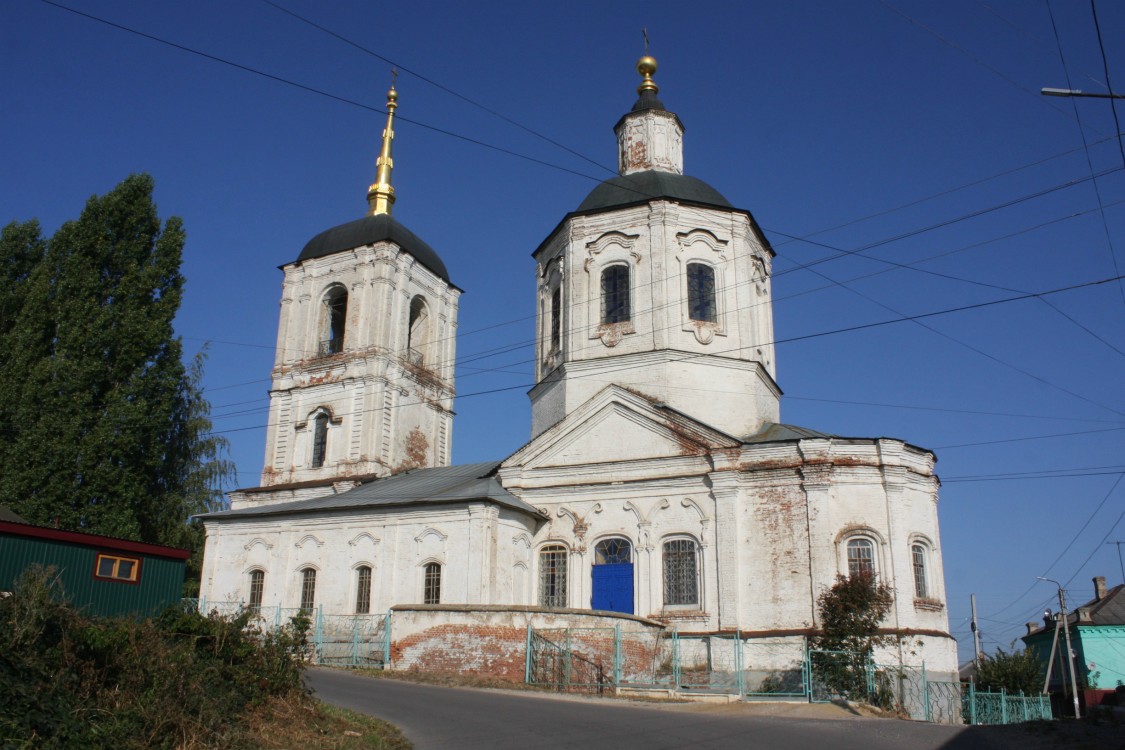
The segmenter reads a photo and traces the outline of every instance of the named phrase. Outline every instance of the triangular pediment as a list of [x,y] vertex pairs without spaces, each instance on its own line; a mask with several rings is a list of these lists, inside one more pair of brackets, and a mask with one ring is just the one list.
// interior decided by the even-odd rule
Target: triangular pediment
[[520,466],[526,469],[600,464],[705,455],[713,450],[739,446],[738,440],[638,394],[617,386],[608,386],[557,424],[531,441],[503,463],[505,467]]

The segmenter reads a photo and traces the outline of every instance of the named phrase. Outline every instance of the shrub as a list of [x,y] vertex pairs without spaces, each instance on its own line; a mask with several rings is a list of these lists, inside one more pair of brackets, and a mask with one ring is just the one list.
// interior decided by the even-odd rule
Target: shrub
[[92,747],[139,748],[212,747],[236,748],[244,745],[246,713],[272,696],[284,697],[301,690],[300,680],[306,646],[307,620],[297,620],[274,632],[256,629],[249,611],[230,618],[171,609],[153,620],[96,619],[83,616],[54,598],[54,579],[48,571],[31,571],[19,581],[12,596],[0,600],[0,734],[6,746],[46,748]]

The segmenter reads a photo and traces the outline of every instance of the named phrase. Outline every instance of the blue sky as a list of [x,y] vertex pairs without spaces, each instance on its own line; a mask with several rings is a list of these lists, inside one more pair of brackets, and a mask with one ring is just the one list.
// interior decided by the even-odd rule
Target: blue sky
[[[642,25],[649,30],[663,102],[685,122],[685,169],[754,214],[775,248],[775,320],[783,421],[847,436],[892,436],[936,451],[942,484],[940,510],[951,627],[969,657],[968,596],[976,592],[985,647],[1007,647],[1055,596],[1042,575],[1064,582],[1072,602],[1090,599],[1094,574],[1122,581],[1114,540],[1125,538],[1125,287],[1116,282],[848,332],[844,329],[1115,278],[1125,267],[1125,163],[1108,100],[1042,98],[1042,86],[1104,91],[1106,78],[1088,1],[1060,0],[1045,2],[1006,0],[691,3],[347,2],[277,1],[355,44],[350,45],[260,0],[169,2],[64,0],[69,7],[355,103],[340,101],[146,39],[35,0],[0,5],[0,220],[39,218],[48,232],[133,171],[153,174],[161,213],[185,218],[187,295],[177,325],[189,353],[211,341],[206,383],[218,428],[230,438],[242,485],[255,485],[262,462],[268,379],[276,333],[281,271],[319,231],[364,215],[391,66],[358,46],[400,65],[394,215],[441,253],[462,296],[454,451],[456,463],[504,457],[528,437],[534,279],[530,252],[616,165],[612,126],[635,99]],[[1098,0],[1110,83],[1125,91],[1125,4]],[[465,99],[519,122],[519,128]]]

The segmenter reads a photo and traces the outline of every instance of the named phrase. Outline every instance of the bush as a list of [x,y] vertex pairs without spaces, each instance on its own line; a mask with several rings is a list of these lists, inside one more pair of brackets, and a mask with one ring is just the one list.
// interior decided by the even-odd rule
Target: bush
[[297,620],[275,632],[255,629],[249,611],[233,617],[208,616],[171,609],[151,620],[93,619],[79,614],[54,598],[54,582],[50,572],[39,570],[23,576],[11,597],[0,600],[0,735],[6,747],[47,748],[117,748],[245,747],[245,716],[272,696],[284,697],[299,691],[308,622]]

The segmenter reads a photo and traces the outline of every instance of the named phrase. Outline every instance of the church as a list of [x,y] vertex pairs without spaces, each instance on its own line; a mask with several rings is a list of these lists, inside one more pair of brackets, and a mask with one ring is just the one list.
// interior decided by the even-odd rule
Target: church
[[539,614],[561,622],[613,617],[699,634],[736,632],[747,638],[801,637],[817,630],[817,597],[841,576],[873,573],[895,593],[885,627],[908,635],[934,673],[956,674],[955,643],[949,632],[942,565],[933,452],[898,439],[838,436],[781,423],[772,320],[771,271],[774,252],[749,210],[734,207],[712,186],[684,173],[683,124],[659,99],[653,57],[638,61],[638,99],[616,124],[619,175],[596,186],[534,249],[537,355],[529,442],[504,459],[471,465],[450,465],[459,290],[438,253],[393,217],[392,148],[398,95],[392,86],[368,216],[315,235],[284,271],[266,450],[260,486],[232,491],[230,510],[203,515],[207,536],[201,593],[209,600],[350,614],[409,609],[437,624],[447,611],[479,608],[518,625]]

